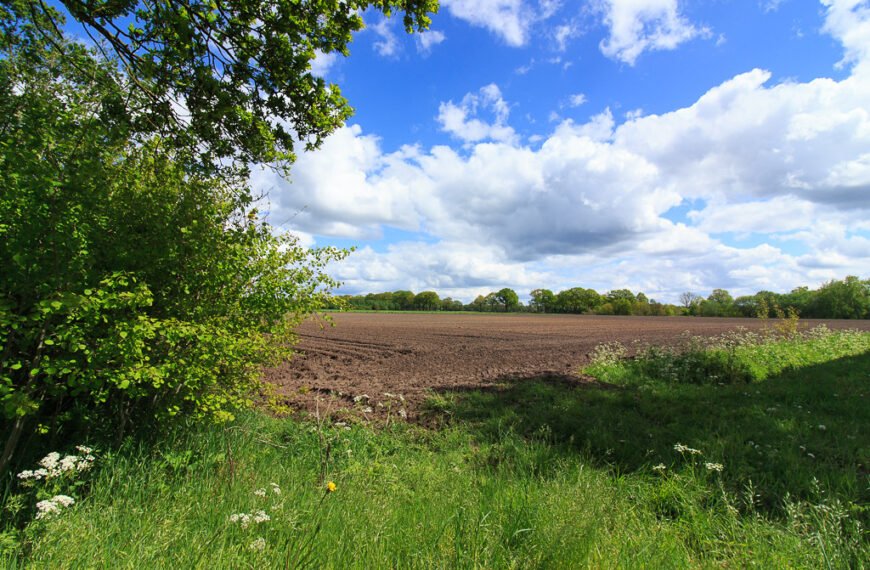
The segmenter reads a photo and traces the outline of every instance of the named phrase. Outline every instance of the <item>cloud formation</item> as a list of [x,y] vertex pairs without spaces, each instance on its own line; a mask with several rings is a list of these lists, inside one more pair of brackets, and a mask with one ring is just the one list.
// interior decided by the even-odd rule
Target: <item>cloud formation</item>
[[609,29],[609,36],[600,43],[600,50],[607,56],[621,61],[633,66],[638,58],[644,51],[665,50],[672,50],[681,44],[699,36],[706,36],[710,34],[708,28],[695,26],[680,13],[678,0],[601,0],[599,7],[603,14],[604,25]]
[[[631,114],[619,125],[608,108],[582,124],[563,120],[534,147],[524,145],[509,124],[510,106],[497,85],[490,84],[456,102],[441,102],[437,119],[442,129],[464,143],[463,148],[407,146],[385,153],[376,137],[353,125],[328,138],[320,151],[299,156],[290,185],[266,172],[255,174],[254,187],[271,189],[271,220],[296,214],[292,226],[311,234],[357,238],[378,236],[384,225],[422,233],[432,240],[390,245],[384,253],[365,247],[334,270],[351,292],[401,288],[432,289],[468,300],[481,291],[509,285],[522,292],[538,286],[640,289],[661,300],[675,300],[681,291],[725,287],[737,294],[817,283],[847,274],[870,274],[870,105],[870,54],[863,43],[870,19],[866,6],[853,0],[827,1],[826,30],[843,43],[851,73],[845,78],[771,84],[769,72],[758,69],[739,74],[708,90],[692,104],[665,114]],[[695,208],[681,217],[674,209],[689,204]]]

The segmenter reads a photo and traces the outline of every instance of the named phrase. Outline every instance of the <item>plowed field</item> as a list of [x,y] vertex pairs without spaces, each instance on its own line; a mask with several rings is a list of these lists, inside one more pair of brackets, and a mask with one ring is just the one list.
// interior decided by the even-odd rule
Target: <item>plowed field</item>
[[[402,314],[346,313],[334,315],[335,326],[331,327],[312,321],[299,326],[299,353],[293,360],[266,372],[266,379],[277,385],[291,406],[310,409],[328,393],[342,405],[377,415],[403,408],[412,416],[430,391],[479,387],[517,379],[545,376],[582,380],[577,374],[578,368],[588,361],[588,354],[599,344],[616,340],[630,346],[634,341],[656,344],[674,344],[684,332],[710,336],[740,327],[752,329],[761,326],[759,320],[679,317],[626,317],[511,314]],[[870,331],[869,321],[821,321],[803,320],[801,326],[814,326],[823,322],[831,328],[859,328]],[[400,393],[405,401],[397,401]]]

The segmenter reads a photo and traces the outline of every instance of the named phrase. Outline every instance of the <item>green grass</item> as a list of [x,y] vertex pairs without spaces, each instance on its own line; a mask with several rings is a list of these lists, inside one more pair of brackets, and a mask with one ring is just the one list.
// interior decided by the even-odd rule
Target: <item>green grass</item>
[[[518,382],[483,391],[432,394],[427,418],[438,430],[400,424],[379,428],[274,418],[250,412],[232,426],[178,430],[151,444],[130,443],[102,454],[87,486],[77,490],[78,503],[60,515],[5,534],[6,566],[42,568],[243,568],[247,567],[380,568],[679,568],[742,567],[863,568],[868,566],[868,459],[870,455],[870,354],[864,353],[769,374],[763,382],[744,384],[696,384],[647,379],[613,386],[549,380]],[[244,529],[228,519],[234,513],[250,513],[263,508],[272,520]],[[674,451],[677,443],[702,451],[702,455]],[[265,542],[263,552],[248,548],[260,536]],[[723,464],[722,473],[705,468],[707,462]],[[4,498],[6,511],[24,499]],[[328,494],[323,483],[334,480],[338,490]],[[271,482],[282,488],[280,496],[271,492]]]

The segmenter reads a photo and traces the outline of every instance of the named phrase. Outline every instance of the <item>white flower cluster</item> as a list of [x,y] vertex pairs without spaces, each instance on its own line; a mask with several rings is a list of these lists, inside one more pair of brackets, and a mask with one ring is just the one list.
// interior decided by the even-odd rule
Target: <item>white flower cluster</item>
[[665,465],[661,463],[652,468],[652,470],[657,472],[662,473],[667,469]]
[[73,498],[66,495],[57,495],[49,499],[38,502],[36,506],[38,513],[37,511],[36,519],[42,519],[60,513],[62,508],[66,508],[74,504],[75,500]]
[[72,474],[84,472],[91,468],[95,458],[92,454],[92,449],[85,446],[77,446],[76,449],[83,455],[68,455],[61,457],[59,453],[55,452],[50,453],[39,461],[40,468],[33,470],[24,470],[17,475],[18,478],[25,481],[30,480],[38,481],[39,480],[55,478],[65,474]]
[[251,514],[245,513],[238,513],[230,515],[229,520],[232,523],[239,523],[242,529],[246,529],[252,524],[250,523],[259,524],[270,521],[271,517],[263,510],[259,510]]
[[691,455],[699,455],[703,453],[700,450],[691,448],[680,443],[674,444],[674,450],[680,453],[687,453]]
[[248,547],[251,551],[261,552],[265,549],[266,545],[266,541],[263,537],[259,537],[251,542]]
[[706,469],[711,471],[722,472],[723,468],[723,464],[707,462],[705,464]]

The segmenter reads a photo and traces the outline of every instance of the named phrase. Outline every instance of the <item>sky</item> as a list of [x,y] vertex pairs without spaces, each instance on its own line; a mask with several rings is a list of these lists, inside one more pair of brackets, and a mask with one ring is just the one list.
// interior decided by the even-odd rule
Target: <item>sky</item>
[[301,153],[287,181],[267,169],[255,170],[250,183],[267,197],[261,209],[279,230],[296,233],[304,245],[358,248],[329,272],[343,283],[340,294],[427,289],[468,302],[478,295],[510,286],[526,299],[532,289],[592,288],[602,292],[625,287],[660,301],[675,302],[684,290],[706,295],[720,287],[737,296],[763,290],[785,292],[802,285],[813,287],[847,275],[870,276],[870,2],[859,0],[444,0],[427,33],[406,35],[399,16],[388,20],[375,11],[364,14],[367,28],[354,36],[349,57],[321,53],[313,63],[313,72],[338,85],[357,112],[315,152]]

